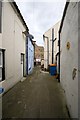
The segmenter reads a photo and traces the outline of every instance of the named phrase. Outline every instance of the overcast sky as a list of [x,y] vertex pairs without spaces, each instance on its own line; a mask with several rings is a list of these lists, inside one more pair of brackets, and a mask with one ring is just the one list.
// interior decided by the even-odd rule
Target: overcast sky
[[29,0],[31,2],[19,2],[16,0],[14,1],[16,1],[19,8],[23,16],[24,20],[25,20],[27,25],[29,29],[30,35],[31,33],[34,37],[34,40],[36,40],[36,43],[41,46],[41,45],[45,45],[43,43],[43,34],[57,22],[62,18],[63,12],[65,6],[66,0],[63,0],[63,3],[62,1],[60,2],[56,1],[58,2],[48,0],[46,1],[44,0],[42,3],[41,0],[37,2],[36,1],[34,2],[33,0],[33,2]]

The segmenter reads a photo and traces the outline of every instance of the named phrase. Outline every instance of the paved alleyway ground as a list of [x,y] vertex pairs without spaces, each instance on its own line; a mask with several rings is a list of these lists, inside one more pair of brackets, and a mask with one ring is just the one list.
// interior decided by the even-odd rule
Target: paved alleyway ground
[[54,80],[52,75],[51,77],[48,73],[44,73],[40,72],[40,68],[39,67],[35,67],[33,73],[27,77],[25,81],[17,83],[15,86],[4,95],[2,100],[3,102],[3,118],[61,118],[65,117],[64,118],[68,117],[65,100],[63,95],[63,91],[60,85],[60,82],[59,84],[55,78]]

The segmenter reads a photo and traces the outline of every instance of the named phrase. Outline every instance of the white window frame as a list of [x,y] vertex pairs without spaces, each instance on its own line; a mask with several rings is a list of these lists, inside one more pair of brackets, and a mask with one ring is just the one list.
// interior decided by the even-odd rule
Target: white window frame
[[1,59],[0,69],[1,68],[3,67],[3,60],[2,55],[2,51],[0,51],[1,56],[0,60]]

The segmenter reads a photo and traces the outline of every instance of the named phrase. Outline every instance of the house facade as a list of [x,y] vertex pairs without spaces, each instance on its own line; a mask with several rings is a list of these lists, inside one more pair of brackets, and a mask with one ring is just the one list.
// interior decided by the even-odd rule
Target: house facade
[[15,2],[0,2],[0,11],[1,9],[0,14],[1,14],[0,17],[0,87],[2,86],[6,92],[9,89],[19,81],[23,78],[26,73],[24,65],[25,65],[25,61],[26,49],[25,43],[26,45],[26,35],[23,34],[24,31],[28,32],[28,28],[18,8]]
[[58,64],[57,53],[58,55],[59,49],[58,42],[59,38],[58,31],[59,31],[60,21],[58,22],[51,28],[46,32],[45,32],[43,36],[44,42],[44,68],[47,69],[48,69],[48,65],[51,64],[55,63]]
[[44,69],[47,70],[48,69],[48,65],[52,63],[52,29],[49,29],[49,30],[45,32],[43,36],[44,44]]
[[44,57],[44,47],[42,46],[38,46],[36,43],[35,45],[35,56],[36,62],[40,62],[40,64],[42,59],[43,61]]
[[60,42],[59,40],[60,46],[59,45],[60,59],[60,81],[63,88],[64,89],[67,103],[67,106],[70,113],[70,116],[73,118],[78,118],[78,94],[79,96],[78,91],[78,83],[79,79],[78,77],[80,68],[78,68],[78,52],[80,53],[79,51],[78,51],[79,47],[78,43],[80,40],[78,40],[78,32],[80,32],[80,30],[78,29],[80,25],[80,21],[78,24],[78,20],[80,17],[80,12],[78,12],[78,8],[80,8],[80,2],[73,2],[69,1],[71,2],[66,2],[66,3],[62,19],[59,32]]

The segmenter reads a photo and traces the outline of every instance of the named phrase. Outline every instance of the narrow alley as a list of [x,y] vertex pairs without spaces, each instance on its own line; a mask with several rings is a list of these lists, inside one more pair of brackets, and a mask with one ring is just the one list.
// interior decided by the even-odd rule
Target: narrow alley
[[79,92],[80,88],[79,89],[80,83],[79,85],[80,77],[80,38],[80,19],[80,2],[75,0],[76,1],[70,0],[60,0],[62,1],[48,0],[28,0],[0,0],[0,120],[11,119],[30,118],[69,118],[76,119],[80,118]]
[[26,80],[22,82],[17,83],[16,85],[5,94],[4,95],[2,99],[2,105],[3,111],[2,109],[3,117],[4,118],[67,118],[68,116],[66,108],[66,103],[64,97],[64,93],[60,85],[57,81],[57,80],[52,77],[49,73],[42,73],[44,72],[40,71],[40,67],[35,67],[33,73],[31,75],[27,76]]

